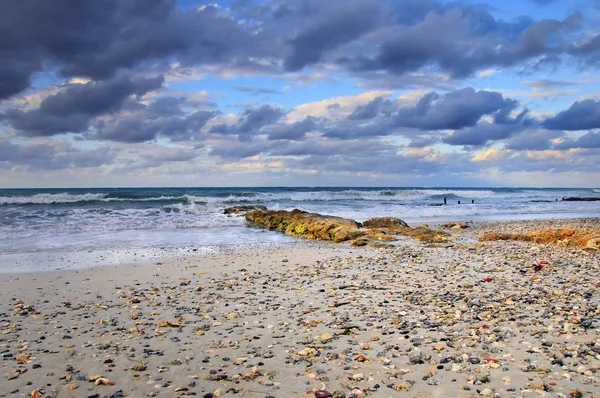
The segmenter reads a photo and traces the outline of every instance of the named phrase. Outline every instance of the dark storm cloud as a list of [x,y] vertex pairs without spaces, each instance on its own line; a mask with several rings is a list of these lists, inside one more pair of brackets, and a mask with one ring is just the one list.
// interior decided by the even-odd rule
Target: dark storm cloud
[[341,2],[332,2],[329,7],[323,7],[317,21],[313,22],[290,41],[291,52],[285,60],[285,69],[289,71],[297,71],[309,65],[319,62],[322,58],[323,54],[359,37],[376,26],[381,19],[383,11],[381,3],[364,0]]
[[267,35],[251,30],[211,6],[183,11],[172,0],[122,0],[86,1],[60,0],[52,1],[21,0],[2,2],[0,6],[0,45],[3,61],[0,65],[0,100],[16,94],[29,86],[32,74],[43,69],[48,62],[59,68],[62,76],[85,76],[96,80],[109,78],[122,69],[132,69],[141,64],[151,62],[163,62],[174,57],[183,65],[236,63],[242,65],[252,65],[250,58],[271,55],[275,46]]
[[57,134],[73,132],[78,133],[86,130],[90,121],[97,116],[114,113],[120,110],[127,98],[132,95],[141,96],[162,87],[164,80],[163,75],[155,78],[133,78],[124,76],[104,81],[81,84],[72,84],[57,93],[45,98],[37,109],[24,111],[13,108],[6,111],[3,116],[4,120],[21,134],[27,136],[51,136]]
[[545,120],[542,124],[545,128],[556,130],[570,130],[568,131],[584,130],[600,128],[600,101],[589,99],[582,101],[578,101],[572,104],[570,108],[559,113],[554,117]]
[[445,9],[428,13],[423,19],[409,26],[397,26],[394,33],[379,44],[379,49],[375,55],[348,55],[340,59],[340,64],[356,72],[383,71],[399,76],[429,66],[434,66],[456,78],[464,78],[472,75],[477,71],[492,67],[509,67],[534,58],[546,60],[558,61],[557,56],[566,52],[567,47],[561,35],[566,36],[569,32],[579,29],[581,15],[575,14],[561,21],[548,19],[539,21],[524,18],[511,22],[504,22],[496,19],[484,9],[480,7],[469,7],[451,3]]
[[0,46],[3,61],[0,65],[0,101],[29,87],[34,73],[52,68],[65,77],[80,76],[100,80],[108,79],[120,71],[156,67],[168,68],[176,62],[182,67],[206,65],[237,68],[271,74],[293,71],[322,62],[337,63],[363,76],[365,85],[371,81],[373,72],[379,73],[378,80],[385,79],[385,75],[404,76],[425,67],[438,69],[456,78],[463,78],[488,67],[508,67],[532,60],[555,63],[568,53],[593,65],[600,57],[600,35],[580,42],[569,37],[570,33],[580,29],[581,15],[575,14],[561,21],[548,19],[538,21],[524,17],[508,22],[495,18],[487,7],[429,0],[373,1],[368,0],[286,1],[267,3],[252,1],[239,2],[227,10],[194,2],[183,9],[173,0],[120,0],[88,1],[60,0],[51,1],[21,0],[0,2]]

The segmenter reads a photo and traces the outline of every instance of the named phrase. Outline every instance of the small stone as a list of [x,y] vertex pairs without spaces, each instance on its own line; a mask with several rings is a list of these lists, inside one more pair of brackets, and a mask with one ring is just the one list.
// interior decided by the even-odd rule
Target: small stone
[[311,357],[318,356],[319,352],[315,349],[310,347],[307,347],[297,352],[298,355],[303,356]]
[[421,351],[413,351],[409,356],[409,360],[411,364],[423,364],[422,353]]
[[325,398],[332,397],[332,394],[329,392],[325,390],[318,390],[314,392],[315,397],[318,398]]
[[324,342],[328,341],[334,338],[333,337],[330,333],[325,333],[320,336],[320,340]]
[[493,396],[494,392],[489,388],[484,388],[480,393],[481,397],[482,396],[488,397]]

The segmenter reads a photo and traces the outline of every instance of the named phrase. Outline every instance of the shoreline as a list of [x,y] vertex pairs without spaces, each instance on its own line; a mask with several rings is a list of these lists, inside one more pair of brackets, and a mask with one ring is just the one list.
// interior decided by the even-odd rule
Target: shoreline
[[[268,231],[256,227],[246,226],[245,228],[256,230],[285,238],[278,242],[271,240],[267,242],[213,245],[145,247],[133,248],[110,248],[75,250],[42,250],[30,252],[0,253],[0,276],[16,274],[23,274],[47,272],[54,272],[64,270],[81,270],[98,267],[111,267],[117,264],[121,266],[139,265],[149,261],[167,261],[178,258],[185,258],[214,253],[236,253],[253,252],[264,249],[286,249],[308,245],[318,245],[324,242],[291,237],[280,232]],[[412,227],[424,225],[440,230],[440,225],[449,222],[468,223],[470,230],[452,231],[461,233],[457,236],[482,235],[486,232],[494,231],[499,232],[510,232],[539,229],[580,227],[600,230],[600,217],[576,217],[572,218],[553,218],[494,220],[484,220],[457,218],[427,222],[407,222]],[[28,262],[34,268],[44,268],[20,271],[8,269],[10,265],[19,265]],[[59,268],[49,268],[50,264],[60,262],[64,265]],[[409,239],[402,239],[397,244],[411,243]],[[87,266],[80,264],[93,264]]]
[[[312,397],[317,389],[352,396],[392,397],[401,394],[419,397],[510,397],[569,396],[578,391],[585,397],[600,396],[600,308],[598,255],[580,249],[521,242],[475,242],[474,238],[488,231],[516,231],[555,227],[599,227],[599,218],[580,219],[477,222],[467,229],[453,230],[453,245],[424,245],[408,239],[393,249],[356,248],[328,242],[302,241],[295,247],[212,253],[135,264],[38,273],[0,274],[0,351],[3,356],[1,397],[30,396],[37,389],[42,396],[70,397],[91,396],[107,397],[177,396]],[[87,381],[101,375],[103,381]]]

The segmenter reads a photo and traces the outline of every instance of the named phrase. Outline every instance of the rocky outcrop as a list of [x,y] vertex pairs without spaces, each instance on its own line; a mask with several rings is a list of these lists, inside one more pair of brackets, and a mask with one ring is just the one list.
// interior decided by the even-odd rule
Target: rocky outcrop
[[[396,235],[408,236],[423,242],[439,243],[448,241],[448,233],[432,230],[423,226],[411,229],[404,221],[394,218],[384,218],[372,219],[362,224],[353,220],[339,217],[318,214],[295,209],[291,211],[254,210],[246,213],[245,217],[252,225],[286,233],[293,236],[310,239],[340,242],[354,240],[356,246],[366,245],[370,242],[383,242],[396,241]],[[378,248],[383,244],[377,243]],[[375,224],[381,227],[374,228]]]
[[267,207],[263,205],[241,205],[237,206],[234,206],[226,208],[223,211],[224,214],[229,215],[233,215],[244,214],[250,211],[258,209],[259,210],[267,210]]
[[445,228],[461,229],[465,229],[469,227],[469,225],[465,223],[455,222],[448,222],[450,223],[441,224],[440,227]]
[[339,242],[354,239],[363,235],[365,233],[360,230],[361,224],[353,220],[339,217],[322,215],[317,213],[311,213],[304,211],[295,209],[292,211],[272,211],[256,210],[246,213],[245,218],[254,225],[263,227],[267,229],[279,231],[294,236],[318,240],[328,240]]
[[402,220],[398,218],[390,217],[379,217],[375,218],[372,218],[364,222],[362,226],[369,228],[381,228],[402,227],[409,227],[407,223]]
[[513,234],[493,232],[488,233],[479,239],[481,241],[510,240],[532,242],[543,244],[556,244],[560,246],[568,247],[572,246],[594,248],[600,243],[600,230],[574,229],[549,229],[535,232],[531,232],[520,234]]

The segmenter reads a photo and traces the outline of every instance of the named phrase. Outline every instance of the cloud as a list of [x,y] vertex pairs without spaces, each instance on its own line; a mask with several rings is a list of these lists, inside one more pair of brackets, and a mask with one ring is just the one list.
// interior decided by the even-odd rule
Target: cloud
[[114,161],[116,154],[110,149],[105,147],[92,150],[83,150],[75,148],[69,144],[59,142],[39,144],[28,144],[18,145],[13,143],[6,139],[0,139],[0,163],[12,167],[22,167],[28,170],[57,170],[77,168],[94,168],[110,164]]
[[464,78],[493,67],[507,68],[536,58],[538,62],[558,62],[557,55],[567,51],[564,37],[569,33],[580,28],[581,15],[576,13],[561,21],[552,19],[537,21],[525,18],[518,19],[514,22],[505,22],[497,20],[482,7],[471,7],[452,3],[447,6],[432,10],[424,17],[408,26],[396,25],[387,38],[380,42],[376,54],[370,55],[349,55],[339,60],[341,65],[355,72],[379,71],[397,75],[401,75],[427,68],[434,68],[448,73],[454,78]]
[[290,124],[279,123],[268,132],[268,140],[301,140],[305,138],[306,134],[319,128],[318,119],[311,116],[309,116],[300,121]]
[[[289,41],[291,52],[286,58],[284,64],[287,71],[298,71],[306,66],[319,62],[325,53],[355,39],[375,27],[383,14],[382,3],[364,0],[341,2],[335,1],[321,10],[318,21],[311,21],[310,25]],[[315,6],[316,2],[306,2],[311,6]]]
[[475,126],[459,130],[455,130],[441,140],[444,142],[451,145],[474,146],[482,146],[487,144],[492,141],[504,140],[510,137],[522,128],[521,126],[507,125],[501,125],[483,121]]
[[550,89],[561,88],[567,86],[577,85],[581,83],[566,81],[558,81],[547,79],[541,79],[534,81],[526,81],[522,82],[522,84],[530,87],[545,90]]
[[500,118],[516,108],[517,104],[514,100],[506,99],[499,92],[483,91],[476,91],[470,87],[448,93],[442,96],[434,92],[428,94],[422,97],[414,107],[402,107],[393,118],[393,125],[399,127],[408,127],[426,130],[460,129],[473,126],[485,115],[497,114]]
[[223,124],[219,124],[212,127],[210,131],[212,133],[224,135],[237,135],[239,140],[244,141],[250,140],[254,136],[260,134],[262,128],[276,122],[286,114],[282,109],[273,107],[269,105],[263,105],[257,108],[248,110],[243,113],[238,120],[237,124],[233,125]]
[[140,97],[147,93],[161,88],[164,80],[163,75],[155,78],[133,78],[129,76],[123,76],[105,81],[71,84],[64,89],[43,99],[38,108],[24,111],[14,108],[5,111],[3,117],[7,123],[24,136],[50,136],[58,134],[72,132],[76,133],[85,131],[93,118],[102,115],[114,113],[120,110],[128,97],[133,95]]
[[383,97],[377,97],[372,101],[364,105],[360,105],[349,115],[348,119],[353,120],[359,120],[372,119],[381,114],[385,116],[389,116],[394,109],[393,102]]
[[243,86],[236,86],[238,87],[234,87],[234,90],[242,92],[249,93],[252,95],[271,94],[278,94],[278,95],[282,94],[280,91],[276,90],[261,88],[257,87]]
[[105,140],[126,143],[138,143],[152,141],[160,137],[167,138],[172,142],[198,139],[203,136],[202,128],[212,119],[219,115],[219,111],[199,111],[180,117],[180,110],[177,106],[174,113],[157,113],[156,107],[151,104],[146,111],[136,116],[121,118],[116,118],[108,121],[102,120],[96,123],[92,132],[88,133],[86,137],[92,140]]
[[570,108],[559,113],[555,116],[546,120],[541,124],[545,127],[552,130],[565,130],[572,131],[593,129],[600,128],[600,102],[592,99],[588,99],[583,101],[578,101],[571,105]]
[[537,129],[530,129],[519,132],[506,142],[506,148],[512,150],[534,150],[538,151],[543,150],[548,150],[552,148],[553,141],[564,134],[561,132],[548,130],[539,128]]
[[559,142],[553,146],[553,149],[562,150],[566,150],[576,148],[582,148],[591,149],[600,148],[600,132],[589,132],[581,136],[576,139],[567,138]]
[[496,162],[504,160],[510,153],[510,152],[494,148],[490,148],[481,153],[475,155],[472,159],[473,162]]
[[223,64],[251,65],[255,63],[251,58],[274,55],[273,51],[276,47],[273,36],[250,29],[212,5],[183,11],[171,0],[145,0],[137,1],[107,0],[100,3],[86,1],[74,3],[68,0],[58,0],[50,2],[39,2],[35,0],[24,0],[2,4],[3,23],[0,29],[0,35],[7,39],[3,44],[3,61],[0,68],[0,99],[7,98],[22,91],[30,85],[33,74],[44,69],[46,64],[51,63],[64,77],[83,76],[102,81],[113,76],[119,71],[127,69],[131,70],[143,64],[159,63],[169,59],[177,59],[182,66],[204,64],[208,65]]

